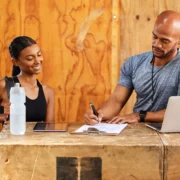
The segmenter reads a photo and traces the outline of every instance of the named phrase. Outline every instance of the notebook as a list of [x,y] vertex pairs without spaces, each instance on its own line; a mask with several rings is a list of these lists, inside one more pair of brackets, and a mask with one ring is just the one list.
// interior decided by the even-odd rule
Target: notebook
[[168,101],[167,107],[165,113],[163,123],[146,123],[146,127],[147,126],[151,128],[160,132],[180,132],[180,96],[171,96]]

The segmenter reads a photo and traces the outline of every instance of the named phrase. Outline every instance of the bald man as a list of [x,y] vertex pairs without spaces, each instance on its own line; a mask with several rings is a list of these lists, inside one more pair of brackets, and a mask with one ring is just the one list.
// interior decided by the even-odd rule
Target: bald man
[[[113,93],[109,99],[104,103],[101,106],[98,110],[98,117],[94,115],[92,111],[90,110],[86,112],[84,118],[86,123],[93,125],[97,123],[102,120],[106,120],[110,123],[126,123],[149,122],[162,122],[169,97],[172,96],[180,96],[180,52],[178,48],[180,41],[180,14],[176,12],[172,11],[164,11],[157,17],[152,34],[152,51],[130,57],[123,65],[121,69],[120,76],[118,83]],[[134,104],[133,113],[125,115],[118,115],[125,104],[131,95],[134,89],[137,96],[135,106]]]

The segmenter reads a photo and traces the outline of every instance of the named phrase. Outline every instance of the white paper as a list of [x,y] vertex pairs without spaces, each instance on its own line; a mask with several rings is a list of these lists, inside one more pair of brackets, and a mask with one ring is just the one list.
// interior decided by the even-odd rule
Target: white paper
[[118,134],[128,125],[126,124],[112,124],[104,123],[100,123],[92,126],[90,125],[84,125],[80,127],[80,128],[75,131],[76,132],[78,133],[86,131],[87,129],[91,127],[94,128],[98,129],[100,131],[104,131],[105,133],[114,134]]

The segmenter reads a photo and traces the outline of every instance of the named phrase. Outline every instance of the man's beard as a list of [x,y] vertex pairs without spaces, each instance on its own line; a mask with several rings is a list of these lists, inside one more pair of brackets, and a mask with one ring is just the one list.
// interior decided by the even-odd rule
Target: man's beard
[[[169,56],[175,52],[176,50],[175,46],[177,45],[177,41],[174,45],[167,53],[160,56],[155,55],[153,51],[154,58],[155,57],[160,58],[164,58]],[[155,48],[161,51],[163,50],[161,50],[160,49],[153,46],[152,45],[152,49]],[[164,52],[165,51],[163,51],[163,52]]]

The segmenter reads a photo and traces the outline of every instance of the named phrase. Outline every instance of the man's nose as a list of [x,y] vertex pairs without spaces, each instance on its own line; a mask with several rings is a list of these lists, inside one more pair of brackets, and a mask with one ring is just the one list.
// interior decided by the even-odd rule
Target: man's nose
[[158,39],[154,40],[153,41],[153,46],[161,48],[162,46],[161,41]]

